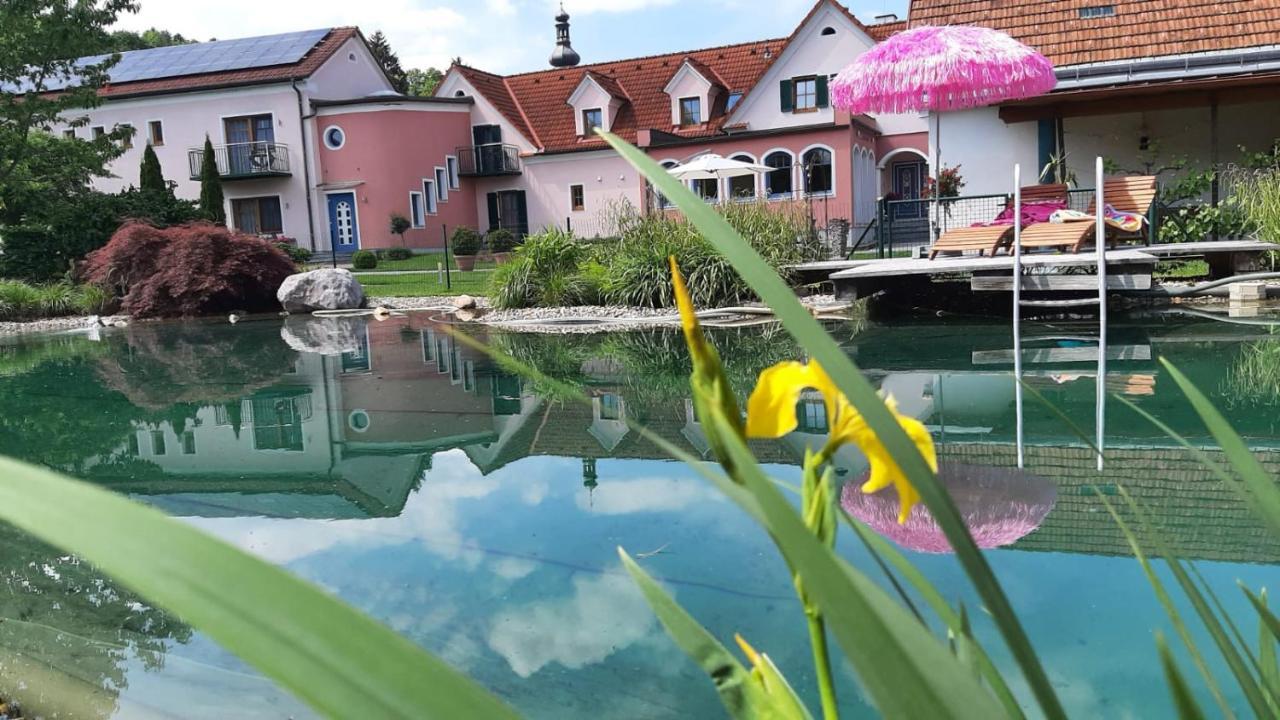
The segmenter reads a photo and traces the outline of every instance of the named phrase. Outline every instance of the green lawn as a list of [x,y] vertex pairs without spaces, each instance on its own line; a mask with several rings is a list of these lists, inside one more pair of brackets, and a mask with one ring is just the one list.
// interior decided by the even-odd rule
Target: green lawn
[[1188,279],[1204,277],[1208,275],[1209,271],[1208,263],[1203,260],[1188,260],[1184,261],[1168,261],[1158,263],[1154,273],[1157,278],[1174,279]]
[[365,272],[357,273],[356,277],[364,287],[366,294],[373,296],[390,297],[445,296],[466,294],[473,295],[487,295],[491,272],[461,272],[455,271],[450,274],[451,287],[447,288],[435,271],[430,272],[392,275]]
[[[431,253],[429,254],[417,254],[406,260],[379,260],[378,265],[375,269],[361,272],[377,272],[420,270],[429,271],[436,271],[438,264],[443,263],[443,253]],[[496,265],[491,261],[477,261],[475,267],[479,269],[491,269]],[[456,270],[457,266],[454,255],[450,254],[449,263],[451,269]]]

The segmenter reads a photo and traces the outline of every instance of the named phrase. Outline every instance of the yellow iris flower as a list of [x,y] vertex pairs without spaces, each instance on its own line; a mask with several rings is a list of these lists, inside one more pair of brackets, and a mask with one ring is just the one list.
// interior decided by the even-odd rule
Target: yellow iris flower
[[[798,425],[796,406],[804,389],[814,389],[823,396],[831,433],[825,453],[849,442],[857,445],[869,460],[871,473],[868,480],[861,488],[865,494],[875,493],[891,485],[896,488],[900,501],[899,523],[905,523],[912,509],[920,500],[919,494],[878,437],[818,363],[783,362],[763,371],[748,401],[746,431],[748,438],[772,439],[781,437],[795,430]],[[889,398],[886,403],[892,414],[932,469],[936,472],[937,460],[932,438],[925,427],[917,420],[898,413],[895,403]]]

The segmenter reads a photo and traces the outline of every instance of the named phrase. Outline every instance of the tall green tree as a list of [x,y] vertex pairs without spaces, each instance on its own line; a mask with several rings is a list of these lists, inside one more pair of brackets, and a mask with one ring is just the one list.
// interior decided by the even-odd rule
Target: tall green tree
[[202,155],[200,178],[200,208],[203,214],[211,221],[222,225],[226,225],[226,218],[221,178],[217,165],[214,148],[207,134]]
[[418,96],[425,97],[433,95],[435,91],[443,79],[445,73],[434,67],[430,67],[424,70],[420,69],[411,69],[406,72],[407,89],[404,93],[411,96]]
[[180,34],[152,27],[141,32],[125,30],[116,30],[110,34],[110,51],[121,52],[179,45],[192,44],[198,41],[187,38]]
[[[76,58],[107,52],[111,46],[108,29],[122,13],[136,11],[134,0],[5,0],[0,3],[0,85],[17,90],[0,93],[0,223],[18,223],[50,199],[46,196],[34,205],[23,201],[42,197],[37,188],[55,186],[64,189],[107,174],[106,165],[121,153],[121,143],[132,131],[121,125],[92,140],[48,142],[49,135],[56,127],[82,127],[89,121],[82,113],[101,104],[96,91],[106,82],[110,68],[119,60],[112,54],[97,62],[80,64]],[[60,159],[70,165],[45,162],[39,155],[54,146]]]
[[369,40],[369,49],[387,76],[396,92],[408,93],[409,85],[406,73],[402,67],[398,57],[392,49],[386,36],[380,30],[373,33]]
[[147,144],[144,151],[140,169],[140,182],[139,186],[141,190],[168,191],[168,186],[163,176],[161,165],[151,145]]

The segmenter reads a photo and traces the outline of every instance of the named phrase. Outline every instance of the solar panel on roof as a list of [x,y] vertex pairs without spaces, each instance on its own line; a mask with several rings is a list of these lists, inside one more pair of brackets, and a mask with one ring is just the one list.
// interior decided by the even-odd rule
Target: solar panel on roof
[[[259,68],[297,63],[330,32],[326,28],[275,35],[218,41],[133,51],[122,53],[120,61],[110,70],[110,81],[115,84],[207,73]],[[106,56],[100,55],[80,58],[80,65],[87,66],[101,62]],[[57,90],[73,83],[53,81],[46,83],[46,90]]]

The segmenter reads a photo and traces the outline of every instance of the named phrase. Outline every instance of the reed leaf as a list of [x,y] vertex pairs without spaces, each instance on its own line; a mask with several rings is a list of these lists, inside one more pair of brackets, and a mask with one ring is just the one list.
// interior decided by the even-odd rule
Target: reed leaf
[[1161,662],[1180,720],[1204,720],[1204,715],[1195,699],[1189,686],[1178,667],[1161,633],[1157,632],[1155,638]]
[[956,506],[876,392],[844,351],[831,339],[782,278],[718,214],[641,151],[612,134],[597,130],[600,135],[675,205],[730,262],[755,293],[773,310],[777,318],[813,359],[817,360],[870,426],[917,490],[949,541],[957,557],[995,621],[1047,718],[1054,720],[1065,718],[1065,711],[1013,608],[986,560],[974,542]]
[[626,570],[631,576],[671,638],[713,681],[723,704],[733,718],[744,720],[765,719],[784,720],[806,720],[811,716],[785,681],[763,684],[757,681],[735,656],[683,609],[624,549],[618,547],[618,553]]
[[295,576],[159,512],[92,485],[8,459],[0,458],[0,518],[33,536],[86,559],[128,587],[194,626],[328,717],[347,717],[356,709],[367,717],[402,718],[516,717],[512,710],[479,686],[390,629]]
[[1254,510],[1274,535],[1280,536],[1280,488],[1249,449],[1246,444],[1204,394],[1199,391],[1187,377],[1166,359],[1162,358],[1161,362],[1187,397],[1225,454],[1243,483],[1229,483]]

